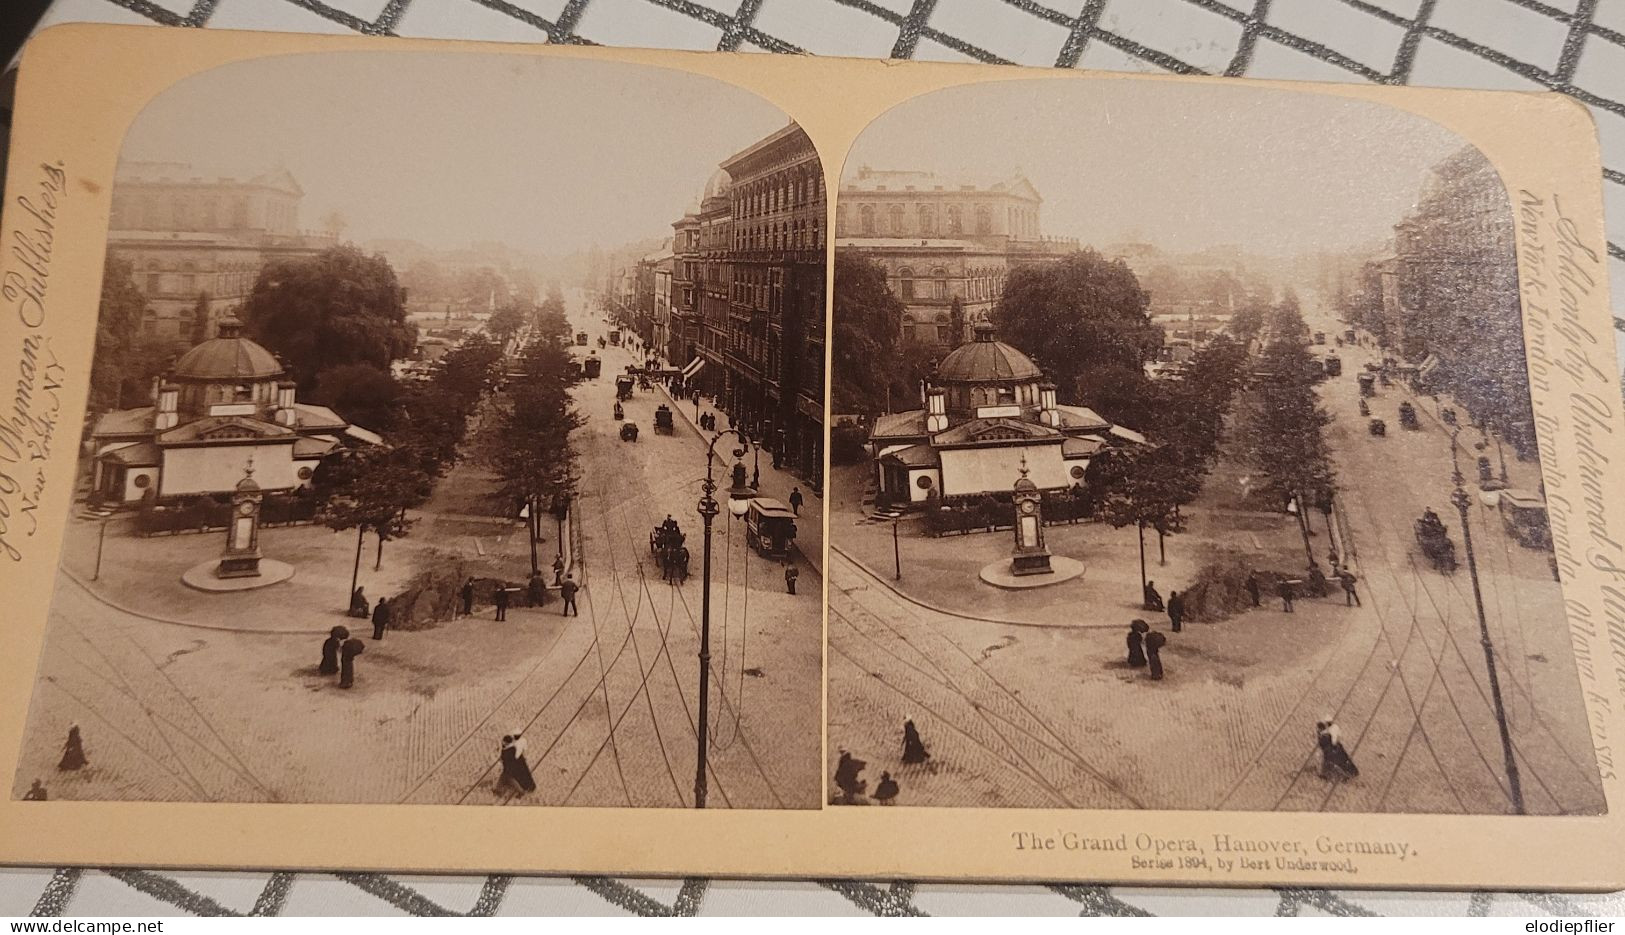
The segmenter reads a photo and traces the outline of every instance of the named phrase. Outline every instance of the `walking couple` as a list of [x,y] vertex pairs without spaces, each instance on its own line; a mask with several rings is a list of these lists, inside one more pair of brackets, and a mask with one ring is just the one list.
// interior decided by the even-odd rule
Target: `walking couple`
[[535,791],[536,785],[530,766],[526,758],[526,742],[520,731],[503,735],[500,752],[501,774],[496,786],[497,794],[506,797],[515,797]]

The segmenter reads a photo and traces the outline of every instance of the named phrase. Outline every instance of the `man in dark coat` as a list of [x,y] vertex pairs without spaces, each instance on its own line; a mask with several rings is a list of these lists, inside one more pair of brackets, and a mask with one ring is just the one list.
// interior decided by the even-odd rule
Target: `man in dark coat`
[[376,641],[382,639],[391,621],[391,611],[386,598],[381,597],[377,603],[372,615],[373,631],[372,639]]
[[866,781],[860,779],[859,775],[866,766],[866,762],[853,758],[847,751],[841,750],[834,777],[834,783],[841,793],[841,803],[852,804],[866,789]]
[[1362,606],[1356,587],[1357,579],[1353,572],[1346,568],[1339,570],[1338,578],[1345,594],[1345,606]]
[[552,565],[555,580],[554,582],[555,586],[561,584],[565,569],[565,564],[561,553],[557,554]]
[[1249,572],[1245,585],[1248,594],[1251,600],[1252,606],[1256,608],[1261,606],[1261,597],[1259,581],[1255,572]]
[[561,615],[571,615],[580,616],[576,603],[576,598],[578,587],[572,576],[567,576],[561,586],[561,594],[563,601],[563,605],[561,609]]
[[357,586],[353,592],[350,604],[349,615],[356,618],[365,619],[369,617],[369,603],[362,586]]
[[341,645],[341,666],[339,687],[345,689],[353,687],[355,672],[354,659],[364,651],[364,644],[359,638],[350,638]]
[[891,805],[900,791],[899,784],[894,780],[889,772],[884,771],[873,798],[882,805]]
[[539,571],[532,573],[528,581],[528,600],[531,607],[536,608],[542,607],[545,603],[546,597],[546,587],[544,579]]
[[784,576],[788,595],[796,595],[796,585],[799,575],[799,571],[793,562],[787,561],[785,562]]
[[1135,619],[1131,624],[1127,637],[1127,665],[1131,667],[1143,667],[1148,663],[1144,651],[1144,636],[1150,629],[1149,625],[1143,620]]
[[924,763],[930,756],[912,719],[906,719],[904,726],[904,737],[902,761],[906,764],[915,764]]
[[1290,613],[1294,613],[1294,605],[1295,589],[1291,579],[1283,579],[1278,586],[1278,593],[1283,603],[1283,612]]
[[1182,623],[1185,607],[1185,597],[1181,592],[1171,591],[1167,603],[1167,614],[1169,618],[1172,632],[1182,632]]
[[461,589],[460,595],[462,604],[462,615],[466,617],[472,615],[472,611],[475,595],[475,584],[474,579],[471,575],[467,579]]
[[1163,600],[1154,585],[1154,581],[1147,581],[1143,589],[1143,610],[1161,611],[1165,609]]
[[505,621],[510,598],[510,591],[506,581],[501,581],[498,585],[494,595],[495,601],[495,621]]
[[330,635],[324,642],[322,647],[321,660],[318,670],[321,675],[335,675],[339,670],[338,656],[341,645],[350,635],[346,627],[336,626],[330,630]]
[[794,486],[789,496],[788,502],[797,517],[804,502],[804,497],[798,486]]
[[1164,673],[1160,653],[1162,647],[1166,645],[1167,640],[1165,635],[1157,631],[1152,631],[1145,636],[1145,647],[1148,661],[1150,678],[1154,680],[1162,680]]

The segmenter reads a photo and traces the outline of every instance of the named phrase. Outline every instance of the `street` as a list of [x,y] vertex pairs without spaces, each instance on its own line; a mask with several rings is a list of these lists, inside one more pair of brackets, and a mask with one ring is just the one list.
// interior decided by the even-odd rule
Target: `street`
[[[1335,420],[1329,430],[1363,607],[1345,607],[1341,592],[1319,600],[1299,599],[1296,614],[1282,614],[1278,600],[1223,623],[1190,625],[1164,649],[1169,678],[1157,683],[1124,666],[1121,630],[991,623],[939,613],[896,592],[888,581],[837,551],[830,559],[830,771],[843,748],[869,764],[864,776],[872,793],[884,769],[900,783],[899,804],[1023,807],[1166,808],[1288,811],[1502,813],[1513,811],[1457,512],[1451,505],[1450,442],[1431,400],[1417,400],[1423,429],[1403,431],[1393,411],[1403,392],[1396,382],[1371,407],[1391,426],[1386,438],[1371,437],[1358,413],[1355,376],[1369,351],[1343,349],[1344,375],[1322,384],[1322,401]],[[1560,598],[1543,551],[1523,548],[1503,531],[1498,513],[1476,499],[1476,429],[1462,434],[1475,555],[1527,812],[1595,815],[1605,806]],[[1415,547],[1411,523],[1428,505],[1440,513],[1456,542],[1462,566],[1451,576],[1433,570]],[[1337,784],[1319,778],[1314,723],[1333,716],[1361,773]],[[901,764],[903,720],[914,720],[932,756],[924,765]],[[1539,488],[1536,464],[1511,462],[1513,486]],[[1325,311],[1305,309],[1311,329],[1342,330]]]
[[[692,807],[695,772],[702,535],[695,507],[705,469],[704,445],[682,418],[670,437],[652,431],[657,392],[639,392],[625,408],[643,430],[635,444],[620,441],[612,418],[613,378],[633,357],[611,346],[601,379],[578,384],[574,401],[588,422],[574,434],[582,479],[576,507],[580,617],[560,617],[557,593],[543,609],[514,608],[505,623],[492,620],[489,608],[471,618],[367,641],[354,690],[343,691],[314,671],[322,634],[337,622],[369,635],[328,605],[262,622],[252,609],[236,620],[228,602],[257,600],[253,595],[207,595],[219,610],[180,621],[107,602],[86,574],[60,576],[16,790],[40,777],[54,799],[222,801],[381,802]],[[820,804],[821,637],[818,571],[803,562],[798,596],[785,594],[782,565],[747,551],[740,523],[724,510],[715,523],[708,808],[810,808]],[[648,534],[669,513],[681,524],[694,557],[688,581],[664,584],[649,551]],[[538,790],[519,800],[494,792],[501,736],[523,730]],[[266,532],[266,549],[295,540],[310,543],[302,558],[341,565],[345,582],[355,538],[307,527]],[[55,769],[69,726],[81,728],[90,765],[74,773]],[[573,327],[597,337],[609,329],[578,293],[569,300]],[[159,549],[219,550],[215,537],[189,536],[155,542]],[[431,521],[416,536],[437,536]],[[412,546],[452,546],[450,539]]]

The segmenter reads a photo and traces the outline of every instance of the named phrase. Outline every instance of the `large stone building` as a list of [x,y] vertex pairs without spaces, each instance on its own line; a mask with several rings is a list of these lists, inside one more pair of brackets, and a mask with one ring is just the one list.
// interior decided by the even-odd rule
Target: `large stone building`
[[1041,490],[1067,489],[1082,484],[1090,458],[1109,445],[1145,443],[1141,434],[1112,424],[1087,407],[1058,405],[1055,388],[1029,358],[1012,346],[996,340],[992,323],[978,322],[972,340],[957,347],[942,360],[924,392],[925,408],[878,416],[868,439],[879,490],[895,504],[920,503],[936,497],[947,499],[1009,493],[1012,478],[1025,475]]
[[242,336],[236,318],[220,320],[218,336],[197,344],[180,357],[154,385],[152,405],[108,412],[99,417],[92,430],[94,457],[93,489],[108,503],[136,502],[148,494],[165,499],[231,493],[252,458],[255,479],[267,492],[308,486],[319,463],[351,440],[378,444],[379,436],[349,423],[330,408],[295,401],[296,388],[279,361],[264,347]]
[[706,185],[699,204],[673,223],[671,317],[666,344],[668,361],[683,370],[690,383],[716,396],[736,425],[778,451],[784,463],[810,478],[822,475],[827,199],[820,160],[804,130],[792,123],[723,161]]
[[861,254],[885,267],[890,289],[905,305],[901,327],[904,336],[947,350],[971,338],[974,323],[987,320],[1002,292],[1010,269],[1025,263],[1041,261],[1078,248],[1076,239],[1044,237],[1041,232],[1041,196],[1019,171],[1009,179],[980,183],[948,179],[923,171],[878,170],[865,166],[843,181],[837,208],[836,248]]
[[[286,169],[242,179],[205,175],[181,162],[120,162],[115,177],[108,240],[109,253],[131,263],[136,286],[146,298],[148,308],[143,330],[149,335],[200,341],[214,335],[218,321],[237,314],[265,263],[284,258],[312,256],[338,242],[335,233],[315,234],[299,230],[299,207],[304,193]],[[196,315],[201,299],[204,314]]]
[[768,441],[792,468],[811,476],[821,476],[823,440],[827,196],[821,162],[806,132],[793,122],[720,163],[730,180],[730,246],[726,255],[731,276],[728,307],[726,400],[735,425],[744,425],[754,437]]

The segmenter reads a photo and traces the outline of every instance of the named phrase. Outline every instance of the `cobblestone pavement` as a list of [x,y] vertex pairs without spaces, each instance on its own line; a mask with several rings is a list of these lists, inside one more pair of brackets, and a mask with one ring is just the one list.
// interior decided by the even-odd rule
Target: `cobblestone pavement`
[[[557,599],[542,609],[514,609],[504,624],[485,614],[426,630],[390,632],[358,658],[358,684],[348,692],[314,671],[321,639],[311,635],[202,630],[160,622],[111,608],[75,579],[60,577],[14,794],[42,777],[53,799],[471,803],[692,806],[696,748],[701,535],[694,509],[705,460],[699,438],[681,422],[675,436],[653,435],[653,394],[637,396],[627,410],[646,430],[635,445],[619,442],[609,413],[620,352],[611,350],[604,380],[582,384],[576,398],[589,423],[578,433],[584,482],[577,509],[585,574],[579,617],[561,617]],[[803,567],[798,596],[785,594],[782,565],[747,553],[740,526],[724,512],[715,522],[709,767],[709,807],[816,807],[820,798],[821,636],[817,571]],[[695,552],[693,575],[682,585],[664,584],[649,560],[648,533],[668,512],[681,521]],[[539,791],[521,800],[502,800],[493,792],[500,736],[523,728]],[[54,768],[70,724],[80,725],[91,765],[74,773]],[[326,629],[332,611],[322,607],[307,621],[290,608],[290,629]]]
[[[884,769],[899,780],[904,805],[1136,807],[1252,810],[1504,813],[1512,808],[1465,557],[1455,575],[1436,573],[1414,549],[1411,523],[1428,504],[1441,512],[1460,548],[1459,517],[1448,506],[1451,449],[1439,422],[1373,439],[1356,413],[1358,352],[1348,351],[1343,380],[1328,381],[1322,393],[1335,421],[1329,435],[1339,466],[1348,533],[1359,553],[1362,607],[1345,608],[1342,598],[1300,602],[1293,616],[1270,606],[1215,625],[1196,624],[1168,638],[1168,679],[1156,683],[1122,666],[1123,634],[1115,630],[1042,629],[959,619],[914,604],[837,551],[830,558],[829,772],[843,748],[869,764],[864,776],[872,792]],[[1604,803],[1559,591],[1542,552],[1523,548],[1504,533],[1495,511],[1474,505],[1471,520],[1480,580],[1527,811],[1550,814],[1597,814]],[[1314,721],[1334,715],[1362,774],[1335,785],[1318,777]],[[914,719],[933,757],[924,766],[900,764],[903,719]],[[1538,482],[1532,463],[1512,466],[1513,483]],[[1385,391],[1382,406],[1397,406],[1398,386]]]

